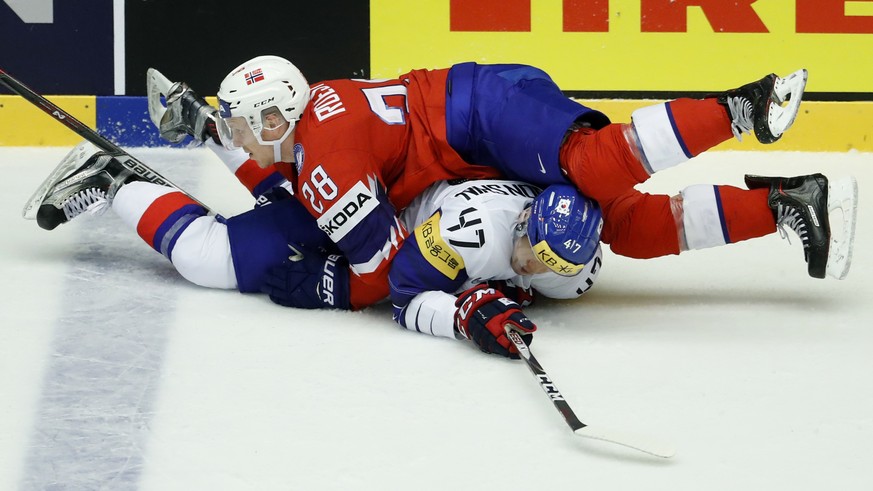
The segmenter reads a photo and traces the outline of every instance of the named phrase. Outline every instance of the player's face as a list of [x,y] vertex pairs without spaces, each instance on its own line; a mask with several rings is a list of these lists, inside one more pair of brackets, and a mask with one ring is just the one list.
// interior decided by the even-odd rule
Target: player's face
[[255,135],[252,129],[243,117],[232,117],[223,119],[223,130],[221,137],[223,142],[229,139],[232,143],[226,146],[230,148],[243,148],[253,160],[257,162],[260,167],[265,168],[276,162],[274,145],[269,142],[281,141],[281,160],[290,162],[293,157],[293,133],[283,140],[287,133],[290,124],[279,113],[274,114],[264,114],[263,125],[260,131],[260,141]]
[[278,107],[269,107],[260,112],[260,122],[250,125],[245,117],[239,116],[234,116],[222,118],[218,121],[217,127],[221,141],[229,149],[244,149],[260,166],[265,168],[276,162],[276,145],[281,145],[281,160],[290,162],[293,155],[292,151],[293,145],[286,145],[290,139],[293,143],[291,123],[285,119]]
[[543,273],[550,271],[548,267],[537,258],[531,246],[529,239],[526,234],[516,239],[511,260],[511,265],[514,272],[520,275],[531,275]]

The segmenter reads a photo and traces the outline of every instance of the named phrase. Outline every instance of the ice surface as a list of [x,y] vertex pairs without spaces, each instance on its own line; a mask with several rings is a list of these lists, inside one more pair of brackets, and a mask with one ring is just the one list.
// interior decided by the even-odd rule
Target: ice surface
[[[540,328],[532,349],[583,422],[645,433],[673,443],[680,452],[671,460],[660,460],[620,447],[574,437],[522,364],[481,354],[470,345],[404,331],[393,325],[387,305],[361,312],[297,311],[274,306],[263,296],[199,288],[185,282],[166,261],[112,215],[82,218],[49,233],[21,218],[21,206],[68,149],[0,148],[0,226],[0,489],[289,490],[603,489],[614,490],[873,490],[873,295],[869,188],[873,190],[873,154],[713,153],[656,176],[644,189],[668,194],[695,183],[741,184],[743,173],[794,175],[823,170],[829,176],[856,174],[861,192],[854,262],[846,281],[809,279],[798,239],[789,244],[775,235],[726,247],[646,262],[606,254],[603,273],[594,289],[578,302],[545,301],[528,311]],[[225,216],[247,210],[251,200],[220,163],[204,150],[132,149],[134,153]]]

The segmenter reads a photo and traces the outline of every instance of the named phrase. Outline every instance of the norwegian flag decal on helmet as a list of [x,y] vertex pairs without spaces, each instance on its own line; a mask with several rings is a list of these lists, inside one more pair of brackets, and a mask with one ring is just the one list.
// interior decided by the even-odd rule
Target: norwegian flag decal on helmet
[[265,80],[262,69],[258,69],[254,70],[245,74],[246,85],[251,85],[254,83]]

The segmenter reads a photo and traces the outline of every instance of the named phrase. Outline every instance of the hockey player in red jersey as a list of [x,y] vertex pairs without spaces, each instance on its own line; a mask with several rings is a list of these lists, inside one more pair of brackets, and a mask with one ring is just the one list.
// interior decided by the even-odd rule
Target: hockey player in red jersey
[[[727,186],[690,186],[675,196],[649,196],[633,188],[656,172],[676,165],[729,138],[753,131],[761,143],[775,143],[794,121],[806,82],[805,69],[781,79],[774,75],[702,100],[681,99],[636,110],[630,124],[612,124],[604,114],[567,99],[545,73],[531,66],[461,64],[442,70],[414,70],[391,80],[332,80],[309,86],[302,74],[286,59],[264,55],[240,65],[227,76],[219,88],[220,114],[213,114],[221,143],[231,148],[244,147],[261,166],[276,165],[292,183],[297,196],[350,261],[355,281],[370,286],[353,295],[352,305],[363,306],[384,295],[389,264],[409,232],[397,220],[395,214],[432,183],[442,179],[504,176],[542,186],[569,182],[602,205],[605,217],[602,240],[619,254],[647,258],[730,243],[775,232],[779,223],[793,227],[803,240],[810,276],[823,277],[828,269],[836,278],[846,275],[850,240],[841,247],[832,247],[827,220],[820,221],[808,212],[807,203],[818,208],[818,216],[828,215],[828,180],[820,175],[788,179],[748,177],[748,190]],[[851,199],[840,201],[848,207],[855,194],[853,182],[839,185]]]

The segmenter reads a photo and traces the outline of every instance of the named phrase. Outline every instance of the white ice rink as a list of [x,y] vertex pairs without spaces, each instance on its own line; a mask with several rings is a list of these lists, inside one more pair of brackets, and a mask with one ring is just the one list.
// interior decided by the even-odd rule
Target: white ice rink
[[[433,338],[396,328],[385,305],[361,312],[301,311],[274,306],[265,296],[203,289],[184,282],[170,265],[110,213],[98,218],[84,217],[49,233],[21,218],[22,204],[68,149],[0,149],[0,279],[0,490],[536,490],[559,489],[708,491],[765,490],[873,490],[873,251],[873,154],[715,152],[656,176],[644,189],[672,194],[695,182],[741,185],[743,174],[794,175],[822,171],[833,177],[855,174],[861,191],[853,269],[844,282],[808,278],[799,240],[793,234],[791,244],[775,235],[726,247],[646,262],[607,255],[596,288],[577,302],[544,301],[527,311],[540,328],[532,348],[583,422],[650,434],[675,444],[679,453],[670,461],[573,436],[523,364],[482,354],[467,343]],[[251,198],[206,150],[131,149],[134,154],[226,216],[247,210]]]

